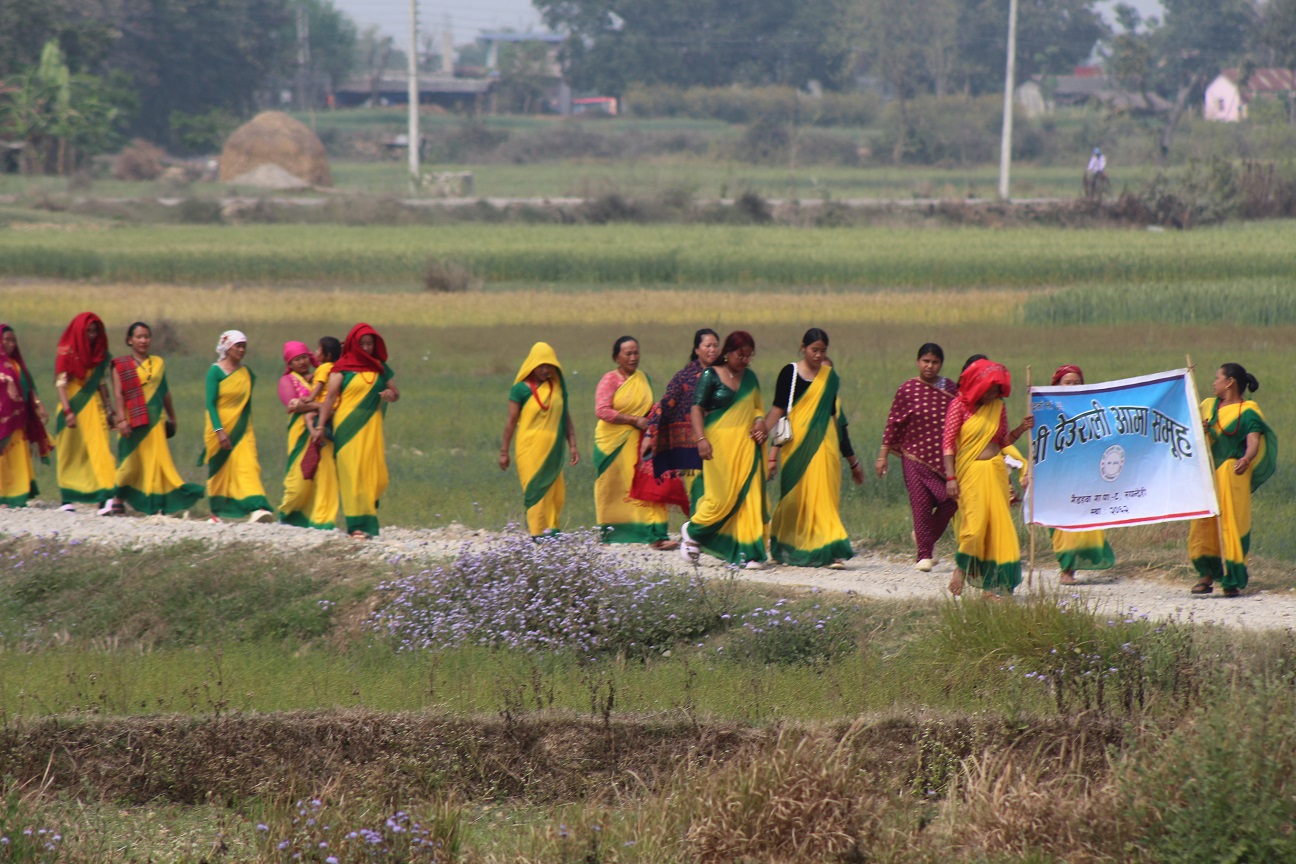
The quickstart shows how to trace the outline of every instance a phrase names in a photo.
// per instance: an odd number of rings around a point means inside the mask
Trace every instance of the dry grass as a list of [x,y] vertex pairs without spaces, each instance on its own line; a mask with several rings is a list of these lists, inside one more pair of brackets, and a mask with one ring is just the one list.
[[55,281],[37,283],[26,281],[0,285],[0,300],[9,321],[44,321],[69,319],[90,304],[107,321],[167,319],[176,323],[229,323],[231,310],[238,310],[238,321],[247,324],[291,321],[300,326],[363,320],[377,327],[400,325],[445,328],[469,326],[607,324],[648,322],[695,327],[699,321],[719,327],[755,326],[786,323],[789,309],[814,308],[821,319],[844,324],[1009,324],[1026,298],[1026,291],[911,292],[849,293],[812,290],[751,293],[742,290],[697,292],[674,289],[644,289],[571,291],[527,290],[375,294],[371,292],[275,288],[234,287],[204,288],[167,285],[99,285],[89,288],[83,283]]
[[687,830],[687,840],[699,864],[722,864],[733,861],[819,861],[836,859],[859,846],[861,796],[857,788],[858,760],[854,745],[860,729],[856,725],[839,740],[816,737],[799,730],[781,729],[773,742],[744,751],[720,769],[702,778],[695,792],[697,816]]
[[941,846],[949,844],[973,859],[983,855],[1044,856],[1074,864],[1121,861],[1126,829],[1119,817],[1122,808],[1108,769],[1095,771],[1085,765],[1091,753],[1063,746],[1061,753],[1045,755],[1014,750],[998,753],[985,753],[964,761],[957,794],[947,805],[944,822],[935,833]]

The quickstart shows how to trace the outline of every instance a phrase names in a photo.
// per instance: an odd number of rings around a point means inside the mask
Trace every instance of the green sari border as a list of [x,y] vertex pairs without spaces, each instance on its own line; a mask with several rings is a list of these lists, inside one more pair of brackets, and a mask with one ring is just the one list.
[[[106,358],[88,375],[81,389],[68,400],[69,407],[74,415],[79,416],[89,403],[90,399],[97,393],[104,374],[109,365],[110,359]],[[66,426],[64,412],[59,412],[56,419],[56,434],[62,431]]]
[[249,515],[258,510],[265,510],[269,511],[273,509],[265,496],[259,495],[239,499],[223,496],[212,496],[208,499],[211,512],[215,515],[224,518],[239,518]]
[[822,444],[832,418],[832,411],[838,396],[840,379],[835,370],[828,366],[829,377],[811,419],[805,440],[800,442],[793,442],[796,446],[789,458],[785,460],[780,472],[780,496],[787,496],[803,477]]

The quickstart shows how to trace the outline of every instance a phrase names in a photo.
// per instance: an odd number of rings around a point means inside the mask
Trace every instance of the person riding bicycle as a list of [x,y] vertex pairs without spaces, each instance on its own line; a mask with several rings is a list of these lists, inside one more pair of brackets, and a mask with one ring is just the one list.
[[1105,171],[1106,165],[1106,160],[1100,148],[1095,146],[1085,172],[1085,188],[1087,192],[1091,192],[1097,188],[1099,184],[1107,179]]

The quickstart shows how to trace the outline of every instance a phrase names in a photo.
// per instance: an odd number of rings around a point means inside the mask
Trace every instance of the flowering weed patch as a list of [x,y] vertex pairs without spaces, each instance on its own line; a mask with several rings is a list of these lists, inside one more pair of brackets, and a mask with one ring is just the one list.
[[799,601],[790,601],[783,597],[767,607],[761,606],[735,617],[732,622],[737,628],[727,645],[716,649],[732,659],[767,664],[809,665],[834,662],[857,650],[856,617],[859,607],[843,604],[826,605],[813,598]]
[[722,613],[701,577],[633,569],[617,561],[591,532],[558,536],[537,542],[518,531],[483,548],[466,547],[452,564],[411,574],[400,573],[401,561],[393,560],[398,576],[377,586],[385,601],[369,621],[374,630],[390,635],[397,650],[407,651],[472,645],[591,656],[611,654],[644,655],[663,652],[682,639],[697,638],[722,624]]
[[342,800],[335,803],[313,798],[285,806],[273,806],[256,828],[261,862],[316,862],[320,864],[359,864],[363,862],[397,862],[401,864],[433,864],[459,860],[459,811],[451,805],[438,805],[422,808],[426,813],[416,816],[402,810],[380,816]]

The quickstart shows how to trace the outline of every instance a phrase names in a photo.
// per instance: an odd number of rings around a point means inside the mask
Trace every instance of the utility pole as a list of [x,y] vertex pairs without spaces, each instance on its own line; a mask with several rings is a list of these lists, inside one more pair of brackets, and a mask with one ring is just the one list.
[[299,3],[296,12],[297,58],[297,102],[298,110],[304,110],[308,108],[308,95],[307,90],[310,61],[309,40],[309,20],[305,3]]
[[1005,201],[1009,200],[1009,182],[1013,125],[1013,100],[1015,84],[1015,69],[1016,37],[1018,10],[1018,0],[1010,0],[1005,86],[1004,95],[999,182],[998,194],[1000,199]]
[[420,172],[419,91],[417,50],[418,46],[417,36],[418,30],[418,0],[409,0],[409,23],[410,29],[408,59],[408,148],[411,190],[417,192],[421,181]]

